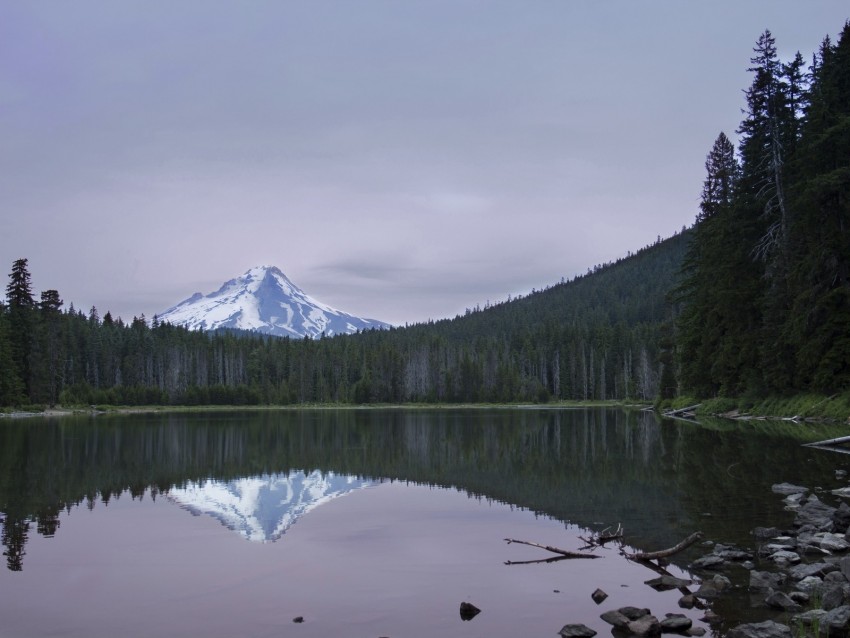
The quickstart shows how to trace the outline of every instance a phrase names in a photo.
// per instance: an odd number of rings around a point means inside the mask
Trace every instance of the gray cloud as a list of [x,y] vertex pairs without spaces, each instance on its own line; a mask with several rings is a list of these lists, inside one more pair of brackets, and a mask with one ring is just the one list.
[[470,306],[549,284],[675,232],[694,218],[706,154],[720,129],[732,135],[739,121],[752,45],[764,28],[772,29],[786,58],[798,48],[807,56],[827,33],[837,33],[847,16],[845,2],[721,2],[698,4],[667,0],[598,2],[434,0],[301,3],[274,1],[212,6],[204,1],[4,3],[0,8],[0,262],[29,257],[36,289],[58,288],[64,300],[125,316],[155,314],[198,290],[207,292],[255,264],[276,264],[311,295],[342,309],[398,323],[452,315]]

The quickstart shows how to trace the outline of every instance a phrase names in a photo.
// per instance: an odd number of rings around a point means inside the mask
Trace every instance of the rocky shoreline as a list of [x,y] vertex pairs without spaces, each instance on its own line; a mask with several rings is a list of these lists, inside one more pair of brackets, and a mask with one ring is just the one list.
[[[825,493],[839,499],[834,507],[807,487],[783,483],[771,486],[773,493],[784,499],[785,509],[796,514],[791,528],[759,527],[752,530],[754,545],[751,549],[707,542],[713,550],[688,565],[689,572],[698,576],[696,581],[677,578],[669,574],[645,582],[658,590],[678,588],[683,594],[678,603],[679,607],[705,609],[705,614],[700,620],[728,638],[790,638],[847,636],[850,631],[850,506],[843,499],[850,498],[850,486]],[[604,611],[600,617],[611,625],[614,636],[657,636],[663,632],[700,637],[706,631],[680,613],[667,613],[661,620],[646,609],[626,607]],[[744,623],[723,631],[724,620],[711,610],[712,602],[733,590],[732,581],[724,572],[732,568],[749,570],[750,604],[773,618],[755,623]],[[573,638],[594,636],[596,632],[583,625],[565,625],[560,632],[561,636]],[[846,471],[837,470],[836,479],[846,479]],[[664,573],[663,567],[649,563],[649,567]],[[699,585],[695,592],[688,589],[692,585]]]

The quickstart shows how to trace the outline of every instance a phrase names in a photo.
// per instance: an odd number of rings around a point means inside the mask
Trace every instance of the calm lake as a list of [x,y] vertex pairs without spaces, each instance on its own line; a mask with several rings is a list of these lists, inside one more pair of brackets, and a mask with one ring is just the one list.
[[[643,583],[656,573],[621,556],[617,544],[595,550],[601,559],[506,565],[506,561],[532,561],[553,556],[539,549],[503,541],[510,537],[577,551],[590,533],[622,524],[628,551],[666,549],[700,529],[708,541],[754,548],[750,530],[757,525],[789,526],[794,519],[770,485],[786,481],[826,490],[847,486],[834,472],[850,467],[850,456],[802,447],[800,443],[842,435],[841,429],[792,424],[660,421],[654,414],[610,409],[321,410],[130,415],[0,420],[0,510],[4,564],[0,564],[0,636],[102,636],[309,637],[554,636],[565,623],[584,623],[604,636],[612,632],[599,613],[627,605],[650,608],[656,616],[682,611],[702,627],[704,610],[679,610],[680,591],[657,592]],[[738,566],[728,574],[739,587],[713,603],[713,609],[727,620],[720,633],[741,621],[782,617],[776,612],[750,608],[746,569]],[[671,573],[688,578],[687,564],[711,549],[698,545],[672,558]],[[460,602],[474,603],[482,612],[469,622],[460,619]],[[590,599],[597,587],[610,596],[599,606]]]

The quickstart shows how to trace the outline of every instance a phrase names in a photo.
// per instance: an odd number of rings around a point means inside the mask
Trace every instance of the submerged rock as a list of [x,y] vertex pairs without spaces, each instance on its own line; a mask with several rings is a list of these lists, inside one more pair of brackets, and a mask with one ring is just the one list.
[[757,540],[769,540],[777,537],[782,535],[782,531],[775,527],[756,527],[750,532]]
[[730,630],[727,634],[727,638],[792,638],[791,628],[786,625],[772,621],[767,621],[759,623],[750,623],[740,625]]

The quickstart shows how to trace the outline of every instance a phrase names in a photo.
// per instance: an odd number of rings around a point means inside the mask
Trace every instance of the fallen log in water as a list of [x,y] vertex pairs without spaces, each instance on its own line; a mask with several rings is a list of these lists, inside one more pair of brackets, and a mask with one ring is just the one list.
[[623,552],[624,556],[629,559],[639,561],[645,561],[659,559],[668,557],[680,552],[703,538],[703,532],[697,531],[673,547],[667,549],[654,552],[639,552],[632,554]]

